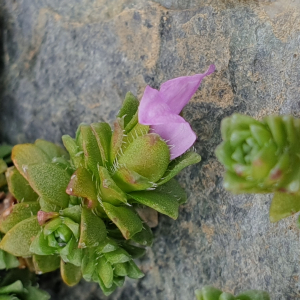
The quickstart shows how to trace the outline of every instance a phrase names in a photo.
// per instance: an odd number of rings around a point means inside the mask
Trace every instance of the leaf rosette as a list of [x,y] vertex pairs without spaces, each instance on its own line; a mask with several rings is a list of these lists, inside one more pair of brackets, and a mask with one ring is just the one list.
[[271,221],[277,221],[294,213],[300,210],[300,149],[299,145],[300,135],[300,120],[291,116],[278,116],[272,115],[265,117],[262,121],[258,121],[248,116],[237,114],[233,114],[232,116],[224,119],[221,125],[221,130],[223,141],[216,150],[216,155],[220,162],[225,166],[224,187],[228,190],[234,193],[275,193],[270,211],[270,215]]

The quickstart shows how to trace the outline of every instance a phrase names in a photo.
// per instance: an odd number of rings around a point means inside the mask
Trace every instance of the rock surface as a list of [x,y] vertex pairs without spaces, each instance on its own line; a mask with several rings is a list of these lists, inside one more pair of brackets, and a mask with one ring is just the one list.
[[154,245],[140,263],[147,276],[139,281],[127,281],[124,287],[109,297],[104,297],[97,285],[82,281],[77,287],[69,288],[62,284],[57,273],[44,276],[41,285],[51,291],[53,299],[72,300],[112,299],[117,300],[194,300],[194,289],[209,283],[228,291],[235,292],[251,288],[268,290],[273,300],[299,298],[299,232],[295,227],[295,217],[270,225],[268,214],[271,195],[247,195],[232,196],[222,188],[222,168],[214,156],[214,149],[221,141],[219,129],[221,119],[235,112],[242,112],[259,118],[270,113],[286,113],[300,116],[300,5],[298,0],[257,1],[251,0],[157,0],[2,0],[1,5],[1,25],[2,29],[1,64],[0,140],[13,143],[31,142],[38,138],[59,142],[62,134],[73,134],[80,122],[113,121],[128,89],[140,97],[146,85],[158,88],[161,83],[173,77],[203,72],[213,62],[216,66],[216,72],[206,79],[184,112],[184,116],[192,125],[198,136],[195,149],[203,158],[201,163],[180,173],[179,180],[188,192],[189,200],[181,209],[177,222],[161,215]]

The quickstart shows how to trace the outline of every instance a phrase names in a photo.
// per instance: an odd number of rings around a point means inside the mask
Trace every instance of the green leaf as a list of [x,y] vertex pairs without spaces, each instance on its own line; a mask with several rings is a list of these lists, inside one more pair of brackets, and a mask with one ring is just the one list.
[[120,149],[121,149],[123,143],[124,131],[124,119],[122,118],[117,118],[117,119],[114,123],[114,130],[112,134],[110,148],[110,164],[113,164],[115,160],[120,153]]
[[0,159],[0,173],[4,173],[7,169],[7,165],[4,160]]
[[143,225],[143,229],[139,232],[134,235],[131,239],[135,242],[144,246],[148,246],[151,247],[153,243],[153,238],[154,240],[153,234],[151,229],[148,225],[144,223]]
[[148,188],[153,186],[153,184],[149,179],[144,177],[137,173],[125,167],[120,167],[116,172],[112,177],[112,178],[115,182],[123,191],[128,192],[139,190],[144,190]]
[[110,176],[110,175],[107,169],[103,167],[99,167],[100,184],[101,200],[105,202],[108,202],[114,205],[117,205],[123,203],[127,203],[127,199],[126,195],[116,184]]
[[119,286],[117,287],[122,287],[125,281],[125,277],[114,277],[113,281],[115,285]]
[[125,150],[129,145],[131,143],[137,138],[144,135],[148,134],[150,127],[149,125],[145,125],[138,123],[131,129],[131,131],[127,133],[127,136],[124,136],[122,150],[125,151]]
[[275,142],[278,147],[283,148],[286,144],[286,136],[284,128],[284,124],[283,123],[282,118],[283,117],[279,116],[270,115],[263,118],[264,121],[268,126],[271,132],[273,138]]
[[68,135],[63,135],[62,138],[63,143],[65,147],[69,153],[72,161],[75,167],[77,168],[81,166],[84,166],[84,156],[83,151],[80,150],[75,140]]
[[127,133],[129,132],[137,125],[138,121],[138,112],[136,112],[134,116],[132,118],[130,122],[129,122],[125,128],[125,132]]
[[82,278],[81,267],[77,266],[74,265],[70,263],[65,263],[62,259],[61,262],[60,267],[61,271],[61,275],[64,282],[65,283],[70,287],[75,285],[79,283],[80,279]]
[[34,144],[48,155],[50,159],[57,157],[65,156],[67,159],[68,155],[67,153],[64,149],[57,145],[48,141],[41,139],[37,139]]
[[6,233],[6,234],[0,243],[0,248],[16,256],[29,256],[32,254],[30,250],[30,246],[32,241],[37,235],[41,229],[36,216],[34,216],[19,223]]
[[139,102],[135,96],[130,92],[128,92],[125,97],[125,99],[119,113],[117,117],[120,118],[124,118],[124,127],[126,127],[129,122],[130,122],[137,111],[138,110]]
[[72,237],[64,248],[61,249],[59,253],[60,253],[61,258],[66,262],[68,262],[76,266],[81,266],[83,257],[83,250],[79,248],[78,247],[78,243],[77,243],[75,238],[73,237]]
[[81,125],[80,128],[83,143],[83,147],[85,163],[86,167],[91,171],[96,178],[98,178],[98,165],[102,166],[103,164],[100,151],[98,145],[96,138],[90,126],[86,125]]
[[223,292],[211,286],[205,286],[200,290],[196,290],[195,292],[197,299],[198,300],[209,300],[214,299],[218,300],[220,296],[222,293]]
[[18,280],[13,283],[9,285],[2,287],[0,287],[0,295],[4,294],[17,293],[21,293],[25,291],[25,290],[21,281],[19,280]]
[[116,264],[123,263],[127,262],[131,260],[131,256],[123,249],[122,248],[118,248],[117,250],[110,252],[104,254],[105,258],[113,265]]
[[113,269],[111,265],[104,256],[103,256],[99,258],[97,262],[98,262],[97,269],[99,277],[100,277],[104,284],[106,288],[110,288],[112,286],[113,282]]
[[149,179],[149,181],[154,182],[158,181],[163,175],[167,169],[170,161],[170,152],[167,144],[162,140],[160,136],[154,133],[150,133],[145,135],[138,137],[127,147],[124,153],[118,160],[118,164],[127,168],[139,174],[144,177]]
[[78,247],[80,248],[91,247],[95,247],[99,245],[106,237],[107,235],[106,231],[106,227],[103,221],[90,210],[85,207],[82,208],[81,225],[81,231],[79,243]]
[[122,233],[125,239],[129,239],[138,232],[142,231],[143,225],[140,219],[136,214],[136,213],[129,208],[124,206],[117,207],[112,205],[108,203],[103,203],[103,207],[105,211],[108,216],[115,224],[118,227]]
[[201,161],[201,156],[193,151],[190,151],[185,153],[177,158],[171,161],[166,172],[164,174],[160,181],[156,184],[160,185],[164,184],[180,172],[181,170],[190,165],[198,163]]
[[290,216],[299,211],[300,211],[300,196],[298,195],[294,195],[283,193],[276,192],[274,195],[271,205],[269,214],[271,223],[272,222],[276,222],[282,219]]
[[110,126],[106,123],[91,123],[91,128],[94,134],[97,141],[98,145],[101,155],[103,166],[107,166],[110,165],[109,161],[111,137],[112,137],[112,131]]
[[234,300],[236,299],[233,295],[229,293],[224,292],[220,295],[219,300]]
[[13,147],[9,145],[3,144],[4,145],[0,145],[0,158],[4,159],[5,158],[8,156],[10,156],[11,152]]
[[113,284],[110,288],[106,288],[106,287],[101,278],[97,275],[97,278],[93,278],[94,281],[98,282],[102,291],[105,296],[109,296],[117,287],[113,282]]
[[129,194],[133,199],[139,203],[147,206],[152,208],[161,213],[167,215],[173,219],[177,219],[178,215],[179,204],[178,197],[177,198],[175,194],[170,194],[164,191],[157,189],[158,190],[148,191],[141,191],[133,192]]
[[25,203],[21,203],[11,206],[3,212],[0,216],[0,231],[6,234],[9,230],[22,221],[36,215],[40,208],[39,203],[35,202],[23,202]]
[[66,208],[65,209],[60,211],[60,214],[61,216],[69,218],[77,223],[80,223],[81,221],[81,219],[82,207],[78,205],[75,206]]
[[146,249],[145,248],[137,247],[133,245],[131,245],[125,242],[126,243],[122,243],[122,247],[129,253],[133,260],[134,259],[140,258],[145,255],[146,251]]
[[7,170],[6,174],[9,190],[12,194],[19,202],[23,202],[36,201],[38,198],[38,196],[31,187],[28,183],[28,182],[20,173],[15,167],[11,167]]
[[119,264],[114,264],[114,274],[118,276],[127,276],[128,270],[128,264],[126,263],[117,263]]
[[90,172],[86,169],[81,167],[79,167],[72,176],[70,181],[67,187],[66,192],[70,195],[78,196],[79,197],[86,198],[91,201],[93,207],[97,206],[98,202],[97,198],[97,194],[95,177],[93,181],[93,175],[89,173]]
[[30,246],[30,252],[39,255],[51,255],[55,253],[56,253],[56,248],[52,247],[49,246],[47,237],[40,231],[37,235],[33,240]]
[[110,252],[115,250],[119,247],[117,243],[113,240],[107,237],[104,241],[101,242],[97,248],[97,252],[100,254]]
[[144,273],[140,270],[134,262],[134,260],[133,262],[132,260],[128,262],[128,271],[127,276],[130,278],[136,279],[140,279],[140,278],[144,277]]
[[26,171],[26,176],[30,184],[37,194],[43,198],[43,200],[55,205],[63,209],[67,207],[69,202],[69,195],[66,193],[66,189],[70,180],[68,172],[62,169],[58,166],[54,164],[48,163],[40,163],[42,164],[29,165]]
[[59,268],[60,266],[60,257],[57,255],[33,255],[33,262],[35,270],[38,273],[46,273],[51,272]]
[[24,300],[48,300],[50,299],[50,295],[45,291],[41,290],[36,287],[31,286],[27,286],[29,287],[26,287],[28,293],[25,294],[24,296],[25,296]]
[[96,255],[95,248],[86,248],[84,249],[83,250],[82,269],[83,278],[87,281],[91,281],[96,267],[95,263],[96,259]]
[[242,293],[235,297],[237,298],[234,299],[241,300],[270,300],[270,298],[267,292],[258,290],[250,290]]
[[47,154],[45,152],[35,145],[31,144],[21,144],[14,146],[14,147],[12,151],[12,159],[14,163],[14,164],[20,173],[26,178],[25,171],[29,165],[51,162],[51,160]]
[[171,179],[166,183],[156,188],[156,191],[162,193],[171,195],[176,198],[179,204],[183,204],[186,203],[187,199],[187,196],[185,191],[175,179]]

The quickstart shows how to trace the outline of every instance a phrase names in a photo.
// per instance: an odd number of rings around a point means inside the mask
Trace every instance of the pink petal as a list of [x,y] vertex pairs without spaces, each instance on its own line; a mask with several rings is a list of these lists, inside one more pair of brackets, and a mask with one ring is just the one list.
[[168,105],[162,100],[158,91],[148,86],[147,86],[144,93],[139,106],[138,117],[140,124],[149,125],[154,125],[163,124],[166,122],[182,123],[186,121],[181,117],[176,114],[172,113]]
[[191,128],[188,122],[183,123],[166,123],[162,125],[155,125],[151,126],[152,131],[158,134],[166,141],[170,148],[171,159],[174,159],[182,154],[188,150],[194,143],[196,139],[196,135]]
[[203,74],[198,74],[191,76],[179,77],[168,81],[162,84],[159,93],[160,98],[168,105],[173,113],[179,114],[183,108],[189,101],[199,87],[203,78],[209,75],[215,71],[215,66],[211,64],[207,71]]

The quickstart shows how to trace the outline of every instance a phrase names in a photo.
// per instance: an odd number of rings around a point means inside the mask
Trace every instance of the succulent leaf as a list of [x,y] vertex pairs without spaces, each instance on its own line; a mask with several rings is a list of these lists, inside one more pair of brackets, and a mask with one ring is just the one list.
[[82,209],[81,222],[81,226],[80,228],[81,232],[80,236],[79,245],[80,248],[91,247],[95,247],[99,245],[106,237],[107,236],[106,229],[104,222],[98,217],[90,210],[84,207]]
[[61,275],[63,280],[67,285],[71,287],[79,283],[80,279],[82,278],[81,267],[76,266],[70,263],[64,262],[62,259],[61,262],[60,267],[61,271]]
[[40,163],[42,164],[29,165],[26,170],[25,174],[28,181],[35,192],[46,201],[59,207],[63,209],[67,207],[69,203],[69,195],[66,194],[66,189],[70,180],[70,177],[67,171],[54,164],[48,163]]
[[119,206],[117,207],[112,205],[108,203],[103,203],[103,206],[105,211],[108,216],[120,230],[122,233],[125,239],[129,239],[137,233],[141,231],[143,227],[143,225],[140,219],[135,212],[128,207],[123,206]]
[[183,169],[190,165],[198,163],[201,161],[201,156],[195,152],[191,151],[189,151],[175,159],[171,161],[168,167],[168,168],[162,177],[156,184],[161,185],[167,182],[175,176]]
[[40,226],[37,220],[36,216],[29,218],[22,221],[16,225],[11,229],[5,235],[0,243],[0,248],[9,253],[15,256],[29,256],[33,253],[30,250],[30,246],[33,238],[37,236],[40,231]]
[[130,92],[128,92],[125,97],[125,99],[119,113],[117,117],[120,118],[124,118],[124,126],[125,128],[132,119],[138,110],[139,102],[135,96]]
[[6,209],[0,216],[0,231],[4,233],[6,233],[16,225],[22,221],[36,215],[40,208],[39,203],[37,202],[24,202],[12,206]]
[[20,202],[36,201],[38,199],[38,195],[36,193],[31,187],[26,180],[15,167],[11,167],[7,169],[6,175],[7,181],[9,189],[9,190],[16,199]]

